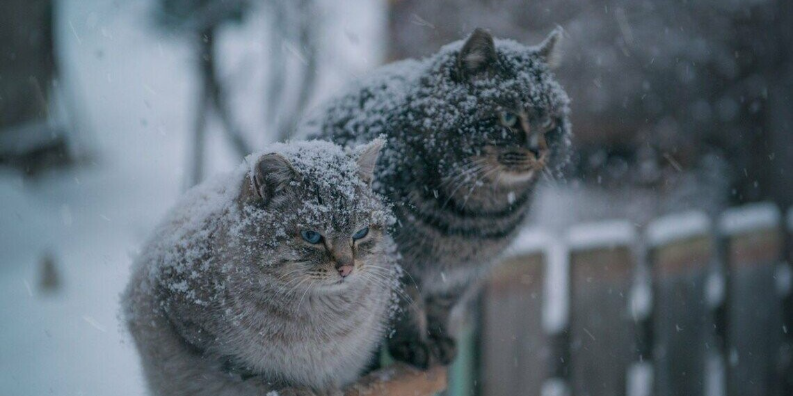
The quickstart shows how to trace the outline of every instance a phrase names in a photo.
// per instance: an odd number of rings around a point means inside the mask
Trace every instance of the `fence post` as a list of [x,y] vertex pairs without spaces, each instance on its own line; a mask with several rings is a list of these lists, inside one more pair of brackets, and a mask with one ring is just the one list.
[[793,207],[790,207],[787,213],[786,227],[787,231],[785,241],[785,260],[783,270],[777,279],[779,283],[783,307],[783,324],[782,329],[784,341],[783,349],[780,352],[780,371],[783,379],[781,395],[793,395]]
[[546,235],[534,230],[527,230],[519,235],[505,259],[495,269],[482,294],[480,318],[480,394],[489,396],[512,395],[539,396],[543,381],[549,376],[552,365],[552,350],[547,333],[543,327],[543,312],[545,303],[544,284],[547,274],[547,256],[545,248],[552,240]]
[[708,350],[715,347],[710,336],[712,326],[705,294],[705,285],[716,248],[711,237],[712,223],[703,212],[687,212],[661,218],[650,223],[646,232],[653,288],[653,324],[655,373],[654,377],[655,391],[654,396],[705,395],[706,369]]
[[780,212],[774,204],[755,204],[727,210],[721,217],[719,227],[720,234],[723,238],[726,257],[727,292],[725,301],[727,370],[727,395],[732,396],[774,396],[779,394],[781,381],[778,370],[778,360],[781,342],[782,311],[775,278],[779,266],[783,245],[780,223]]
[[547,269],[544,296],[546,300],[543,309],[543,323],[546,333],[550,337],[552,370],[549,376],[542,385],[541,396],[570,396],[570,330],[569,326],[570,306],[570,291],[569,258],[568,247],[560,242],[548,244],[547,255]]
[[627,371],[636,358],[635,325],[629,309],[629,299],[634,281],[635,258],[632,250],[637,240],[635,229],[630,223],[622,221],[612,221],[575,226],[569,230],[567,240],[570,251],[570,333],[571,347],[570,370],[572,394],[576,396],[617,396],[626,394]]

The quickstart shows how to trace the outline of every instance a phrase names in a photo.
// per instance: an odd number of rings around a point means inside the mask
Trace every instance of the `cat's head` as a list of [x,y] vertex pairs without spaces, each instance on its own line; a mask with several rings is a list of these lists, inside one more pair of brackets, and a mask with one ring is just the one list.
[[466,171],[482,183],[490,182],[509,187],[526,184],[534,180],[544,171],[557,171],[564,159],[569,142],[568,98],[551,71],[559,58],[559,42],[562,35],[561,29],[554,30],[539,46],[526,46],[510,40],[496,40],[486,31],[477,28],[465,42],[451,44],[442,49],[428,76],[422,82],[423,98],[414,107],[426,121],[424,135],[432,135],[426,141],[428,145],[444,145],[438,150],[431,151],[443,153],[437,165],[441,179],[458,178]]
[[288,291],[303,291],[307,289],[330,292],[342,290],[355,283],[382,279],[389,269],[384,266],[383,255],[390,254],[386,231],[392,220],[390,213],[371,187],[374,166],[384,141],[378,139],[370,143],[346,152],[332,143],[317,141],[292,143],[280,146],[276,151],[255,158],[247,187],[247,196],[243,210],[246,232],[240,233],[254,238],[247,238],[257,251],[256,259],[268,283]]

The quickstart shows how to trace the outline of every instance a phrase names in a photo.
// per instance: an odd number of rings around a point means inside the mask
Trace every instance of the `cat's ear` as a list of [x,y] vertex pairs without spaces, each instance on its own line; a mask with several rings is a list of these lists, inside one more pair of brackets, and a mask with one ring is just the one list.
[[537,53],[544,62],[552,69],[556,68],[561,63],[562,53],[560,47],[564,32],[563,28],[561,26],[557,26],[545,39],[538,47]]
[[288,160],[279,154],[275,153],[269,153],[260,157],[254,167],[252,180],[254,192],[258,198],[267,203],[296,177],[297,173]]
[[483,29],[477,27],[464,44],[458,55],[457,62],[458,76],[460,80],[466,79],[486,71],[495,65],[497,61],[497,55],[493,38],[491,34]]
[[354,150],[356,154],[356,160],[359,170],[359,177],[367,184],[371,185],[374,175],[375,166],[381,150],[385,143],[385,140],[381,138],[377,138],[369,143],[358,147]]

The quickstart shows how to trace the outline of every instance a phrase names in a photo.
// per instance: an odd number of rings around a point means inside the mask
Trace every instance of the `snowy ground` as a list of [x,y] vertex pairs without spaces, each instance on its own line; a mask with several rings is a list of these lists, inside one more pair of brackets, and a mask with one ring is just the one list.
[[[82,107],[83,134],[98,154],[91,165],[64,172],[51,173],[31,182],[8,170],[0,170],[0,395],[143,395],[143,383],[134,349],[118,322],[118,298],[127,281],[129,263],[149,231],[180,194],[184,179],[186,138],[192,118],[191,107],[194,102],[193,59],[187,42],[152,32],[146,19],[148,3],[74,0],[60,2],[59,43],[66,61],[66,74],[72,84],[70,98]],[[377,39],[382,36],[382,4],[352,1],[329,13],[334,18],[326,35],[340,46],[328,63],[342,66],[320,79],[321,97],[335,90],[345,79],[377,64],[382,55]],[[38,264],[46,251],[52,252],[64,286],[52,295],[38,290]],[[236,162],[219,135],[212,133],[210,169],[214,172],[226,170]]]

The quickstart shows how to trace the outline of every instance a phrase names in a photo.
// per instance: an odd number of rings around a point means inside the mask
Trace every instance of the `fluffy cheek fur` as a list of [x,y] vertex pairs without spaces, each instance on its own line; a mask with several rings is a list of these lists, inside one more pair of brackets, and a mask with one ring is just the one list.
[[362,274],[375,273],[380,270],[385,269],[378,260],[384,254],[389,254],[383,250],[383,242],[384,234],[383,227],[378,225],[370,226],[370,231],[368,236],[354,245],[355,269]]

